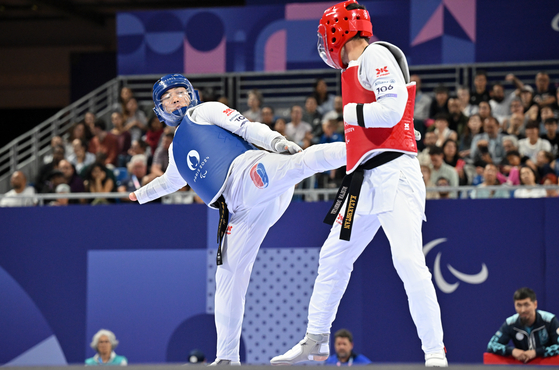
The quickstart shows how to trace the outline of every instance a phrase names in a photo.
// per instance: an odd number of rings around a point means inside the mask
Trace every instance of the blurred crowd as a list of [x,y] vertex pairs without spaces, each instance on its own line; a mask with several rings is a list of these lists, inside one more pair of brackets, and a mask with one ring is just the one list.
[[[417,75],[410,76],[417,86],[414,125],[423,137],[418,143],[418,155],[426,187],[440,187],[474,185],[477,189],[461,195],[444,189],[427,194],[428,199],[462,197],[479,198],[518,198],[555,197],[559,195],[555,190],[528,188],[508,191],[505,185],[557,185],[559,172],[557,160],[559,149],[558,125],[559,109],[559,91],[546,72],[536,73],[534,86],[524,83],[511,73],[502,81],[489,86],[486,73],[478,69],[472,89],[462,86],[452,92],[442,85],[435,88],[433,93],[422,92],[421,77]],[[50,153],[45,156],[41,168],[31,179],[20,171],[13,172],[11,180],[12,190],[7,194],[17,198],[1,198],[0,206],[21,206],[34,204],[33,199],[16,197],[38,193],[122,193],[122,198],[114,199],[99,197],[93,200],[59,198],[48,203],[52,205],[128,202],[128,194],[163,174],[168,164],[168,149],[173,139],[174,129],[160,122],[149,106],[140,107],[131,88],[123,87],[120,92],[119,99],[107,121],[95,116],[97,112],[87,112],[83,120],[74,124],[65,134],[52,139]],[[287,114],[277,114],[274,106],[266,104],[262,92],[255,90],[248,91],[246,107],[234,107],[250,120],[263,123],[305,148],[315,144],[344,141],[342,97],[331,93],[325,80],[319,79],[314,82],[312,94],[299,104],[291,106]],[[337,188],[345,173],[345,167],[309,178],[297,186],[301,188]],[[201,199],[189,191],[188,196],[165,198],[165,202],[202,203]],[[220,101],[229,106],[226,96],[215,97],[210,91],[202,91],[202,101]],[[498,190],[486,186],[504,186]],[[190,190],[187,186],[180,191]]]

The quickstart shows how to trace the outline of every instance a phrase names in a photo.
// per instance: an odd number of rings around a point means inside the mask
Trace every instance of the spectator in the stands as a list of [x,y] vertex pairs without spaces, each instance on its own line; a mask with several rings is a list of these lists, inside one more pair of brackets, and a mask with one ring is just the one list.
[[511,124],[511,120],[513,116],[522,117],[521,121],[520,128],[518,132],[523,133],[523,126],[525,123],[525,115],[524,108],[521,101],[519,97],[512,99],[510,105],[510,109],[511,115],[505,118],[503,122],[502,121],[502,126],[505,131],[509,131],[509,127]]
[[55,193],[57,194],[61,194],[61,197],[49,202],[48,205],[51,206],[66,206],[71,203],[69,202],[72,200],[67,197],[63,196],[63,194],[67,194],[71,193],[71,190],[69,185],[65,183],[62,183],[56,186]]
[[4,194],[5,196],[14,197],[12,198],[0,198],[0,207],[19,207],[32,206],[36,204],[36,199],[28,197],[35,195],[35,190],[32,186],[27,186],[27,178],[25,174],[21,171],[15,171],[11,176],[10,180],[11,190]]
[[149,161],[149,159],[153,153],[151,149],[147,143],[145,141],[141,140],[135,140],[137,141],[132,141],[131,147],[128,152],[129,157],[131,157],[138,154],[143,154],[147,156]]
[[50,152],[43,157],[43,164],[47,164],[51,162],[52,162],[54,149],[58,146],[60,146],[64,145],[66,153],[67,148],[66,144],[65,146],[63,140],[60,136],[54,136],[51,138],[50,145]]
[[164,126],[159,120],[157,116],[153,116],[148,123],[147,131],[145,137],[145,142],[150,146],[152,154],[156,152],[157,147],[164,132]]
[[73,154],[68,157],[69,162],[75,167],[77,173],[81,174],[83,169],[88,166],[94,163],[96,158],[94,154],[87,151],[87,146],[85,140],[77,138],[72,141],[73,150]]
[[[427,165],[421,164],[420,166],[425,186],[427,188],[435,187],[435,185],[431,180],[431,169],[429,165]],[[430,191],[429,190],[426,194],[426,199],[439,199],[439,195],[438,192]]]
[[470,97],[470,103],[473,105],[479,105],[480,102],[489,102],[490,98],[490,94],[487,87],[487,75],[485,71],[481,70],[477,70],[474,79],[474,88],[471,92]]
[[117,138],[118,146],[117,167],[121,167],[125,166],[127,157],[127,153],[130,148],[131,144],[131,136],[130,132],[125,129],[124,124],[124,119],[122,113],[118,112],[113,112],[111,115],[111,120],[114,128],[110,132]]
[[457,140],[457,133],[449,128],[448,115],[443,113],[438,113],[434,118],[434,122],[433,126],[434,128],[434,132],[437,137],[436,144],[438,146],[442,146],[445,141],[450,138],[450,139]]
[[142,185],[142,181],[147,174],[147,157],[141,153],[137,155],[133,156],[128,164],[128,177],[122,181],[120,186],[118,188],[118,192],[125,193],[127,195],[122,199],[125,201],[129,201],[128,196],[129,193],[138,190]]
[[526,135],[526,138],[519,140],[519,152],[523,155],[527,156],[535,163],[537,160],[537,153],[541,150],[551,152],[552,148],[550,142],[545,139],[540,138],[539,134],[539,130],[540,124],[536,121],[529,121],[526,125],[525,131]]
[[436,181],[435,186],[442,189],[438,192],[438,199],[445,199],[454,198],[457,196],[453,196],[454,192],[445,191],[441,190],[450,186],[450,180],[444,177],[439,177]]
[[[82,121],[75,124],[70,128],[66,148],[67,158],[73,153],[73,141],[77,138],[85,141],[86,147],[93,136],[93,132],[90,129],[85,123],[86,122]],[[72,146],[72,150],[68,150],[68,146]]]
[[539,179],[543,179],[548,173],[554,173],[554,171],[551,167],[551,164],[555,158],[552,153],[548,151],[541,150],[537,153],[536,162],[537,170]]
[[321,135],[319,143],[321,144],[325,143],[340,142],[344,141],[344,139],[342,135],[336,132],[338,125],[338,121],[335,119],[331,119],[323,125],[324,129],[324,133]]
[[95,122],[94,131],[94,137],[90,140],[88,151],[96,155],[102,152],[105,156],[104,164],[107,165],[109,164],[113,166],[117,164],[117,159],[119,151],[119,146],[117,138],[111,133],[106,130],[106,126],[105,122],[101,119],[97,119]]
[[431,178],[434,183],[437,184],[437,180],[441,177],[446,178],[449,182],[450,186],[454,187],[459,186],[459,178],[455,168],[449,165],[444,162],[444,154],[442,148],[437,146],[430,146],[431,168]]
[[503,166],[502,172],[507,175],[507,185],[520,185],[520,170],[522,166],[526,165],[535,166],[527,157],[522,157],[518,150],[512,150],[506,153],[507,166]]
[[535,89],[533,100],[541,107],[552,105],[552,104],[557,102],[556,99],[556,93],[557,89],[554,85],[550,83],[550,77],[548,73],[544,71],[536,73],[535,81],[536,91]]
[[461,86],[457,88],[457,95],[460,105],[461,111],[462,109],[463,114],[469,117],[474,114],[478,113],[478,106],[470,104],[470,90],[465,86]]
[[261,123],[262,123],[266,124],[270,129],[274,130],[275,118],[274,108],[270,106],[264,106],[263,108],[262,106],[261,117],[262,118]]
[[299,145],[303,145],[303,141],[307,135],[312,132],[312,126],[308,122],[302,121],[302,117],[303,113],[301,106],[297,105],[293,105],[291,109],[291,121],[286,125],[285,132],[287,138],[292,141]]
[[536,104],[533,99],[534,95],[534,91],[532,87],[529,85],[525,85],[521,88],[520,95],[520,99],[522,103],[525,112],[529,112],[528,111],[531,107],[535,105],[537,106],[537,102]]
[[343,101],[341,96],[335,96],[334,101],[334,109],[324,114],[322,118],[322,122],[323,124],[329,120],[334,119],[338,121],[338,127],[336,131],[342,134],[344,130],[343,119]]
[[131,140],[137,140],[141,138],[147,129],[147,119],[145,113],[139,109],[137,101],[135,98],[132,98],[127,101],[125,108],[127,108],[123,111],[124,125],[125,130],[129,131],[131,136]]
[[141,185],[144,185],[150,182],[157,177],[162,176],[166,170],[169,163],[169,153],[168,155],[169,148],[173,140],[174,134],[170,132],[163,135],[160,144],[156,150],[153,159],[151,166],[149,175],[144,178],[145,182]]
[[[531,167],[527,166],[522,166],[520,170],[520,185],[533,186],[537,185],[538,181],[537,173]],[[521,188],[514,191],[514,198],[540,198],[547,196],[546,190],[542,188],[528,189]]]
[[422,165],[431,165],[430,152],[430,146],[436,146],[437,138],[437,137],[434,131],[427,131],[423,137],[423,141],[424,149],[420,152],[419,152],[417,158],[418,156],[419,163]]
[[124,113],[126,110],[126,105],[130,99],[134,98],[134,94],[131,88],[130,88],[126,86],[122,86],[119,92],[118,101],[118,105],[114,107],[113,106],[114,110],[118,110],[119,112]]
[[318,113],[324,114],[334,109],[334,103],[335,95],[328,93],[328,87],[324,79],[317,79],[314,84],[313,88],[313,92],[312,94],[315,98],[317,102],[318,106]]
[[285,129],[286,131],[286,120],[282,117],[278,117],[275,122],[274,126],[274,130],[283,135],[284,136],[286,136]]
[[[558,179],[556,175],[552,173],[548,173],[550,174],[545,175],[542,181],[543,186],[544,185],[558,185]],[[559,192],[555,189],[546,189],[547,197],[559,197]]]
[[464,167],[466,163],[459,155],[458,151],[458,147],[456,141],[452,139],[446,139],[442,146],[443,154],[443,159],[445,163],[449,165],[455,169],[458,175],[459,179],[459,185],[468,185],[468,179],[467,175],[464,170]]
[[497,166],[493,164],[486,164],[483,174],[483,182],[477,186],[477,189],[471,191],[470,196],[473,199],[505,198],[510,198],[510,191],[505,188],[496,190],[489,190],[484,188],[491,186],[496,186],[501,185],[497,178],[498,170]]
[[414,124],[418,121],[425,121],[429,116],[429,112],[432,101],[432,97],[425,93],[421,89],[421,79],[419,75],[415,74],[410,76],[411,82],[416,82],[416,92],[414,112]]
[[128,363],[126,357],[117,355],[114,350],[119,343],[114,333],[110,330],[100,329],[93,337],[90,347],[96,351],[96,355],[85,360],[85,365],[91,366],[92,365],[107,365],[126,366]]
[[[84,182],[81,177],[77,174],[73,165],[67,160],[63,158],[59,163],[58,169],[61,171],[64,177],[64,182],[69,185],[71,193],[80,193],[85,192]],[[76,201],[70,203],[77,203],[77,199]]]
[[52,172],[57,169],[60,161],[65,158],[65,151],[64,146],[58,144],[53,150],[53,158],[51,162],[43,165],[39,170],[34,184],[35,189],[37,193],[48,193],[54,190],[50,182],[49,178]]
[[448,105],[449,93],[447,87],[440,85],[435,88],[435,99],[432,101],[429,112],[429,118],[434,119],[439,113],[449,114]]
[[545,125],[545,120],[546,120],[550,118],[555,118],[554,113],[551,107],[549,106],[545,106],[540,109],[540,133],[544,133],[546,132]]
[[261,122],[262,117],[261,116],[261,106],[263,102],[263,97],[261,91],[254,89],[248,92],[247,99],[247,104],[250,109],[242,113],[249,121],[256,122]]
[[545,133],[541,137],[551,143],[552,150],[551,151],[556,158],[559,154],[559,135],[557,135],[558,124],[558,120],[554,117],[550,117],[544,121]]
[[524,136],[522,132],[524,129],[524,115],[519,113],[514,113],[509,117],[508,122],[508,126],[506,129],[506,133],[510,135],[513,135],[519,139],[524,138]]
[[458,98],[450,98],[448,102],[449,115],[448,118],[448,124],[449,128],[457,133],[460,138],[464,132],[464,128],[467,126],[468,118],[467,116],[463,114],[460,108],[460,104]]
[[508,161],[507,154],[512,151],[518,151],[518,138],[513,135],[504,135],[502,139],[503,144],[503,148],[506,154],[504,158],[500,161],[501,171],[504,175],[508,176],[510,170]]
[[[86,132],[86,134],[88,130],[91,135],[91,137],[93,136],[94,126],[96,120],[96,116],[94,112],[90,111],[89,111],[85,113],[84,118],[84,122],[87,128]],[[86,140],[90,140],[88,139],[86,136]]]
[[[84,183],[87,192],[94,193],[108,193],[113,191],[115,187],[115,183],[107,174],[107,168],[102,164],[97,162],[88,167],[88,171]],[[99,204],[107,204],[111,202],[105,198],[96,198],[90,202],[92,205]]]
[[459,155],[463,158],[471,159],[470,151],[472,142],[474,137],[478,134],[483,132],[482,126],[482,122],[479,114],[474,114],[469,117],[468,122],[460,139],[459,151]]
[[491,107],[492,114],[502,125],[506,118],[510,116],[510,104],[513,99],[517,96],[515,91],[506,95],[503,85],[498,82],[493,85],[492,90],[492,96],[489,102]]
[[[488,118],[492,116],[492,114],[491,107],[489,103],[485,101],[483,101],[478,104],[479,109],[478,112],[483,123],[487,118]],[[500,126],[499,122],[497,122],[499,126]]]
[[499,132],[499,126],[497,120],[493,117],[489,117],[483,121],[483,133],[475,135],[472,142],[470,156],[474,162],[482,158],[487,163],[494,163],[499,164],[505,155],[502,140],[503,134]]
[[325,365],[335,365],[339,367],[343,366],[364,365],[370,364],[372,362],[365,356],[357,353],[353,351],[354,346],[352,333],[346,329],[339,329],[334,336],[334,345],[335,353],[328,357],[325,362]]
[[315,96],[310,96],[306,98],[303,113],[302,120],[311,124],[312,128],[311,133],[318,141],[323,132],[322,123],[322,116],[317,110],[317,104]]

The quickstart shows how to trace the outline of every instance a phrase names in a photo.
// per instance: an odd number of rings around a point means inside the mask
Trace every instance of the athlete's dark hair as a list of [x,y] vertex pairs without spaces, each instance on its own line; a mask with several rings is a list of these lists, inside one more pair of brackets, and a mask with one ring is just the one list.
[[[360,4],[352,3],[353,4],[349,4],[346,8],[348,10],[354,10],[361,9],[366,10],[366,8],[365,6]],[[356,39],[363,39],[367,41],[368,44],[370,39],[369,37],[365,37],[361,36],[360,35],[359,31],[351,40]]]
[[514,301],[521,300],[528,298],[533,302],[537,300],[535,292],[529,288],[525,287],[519,289],[515,292],[513,297]]

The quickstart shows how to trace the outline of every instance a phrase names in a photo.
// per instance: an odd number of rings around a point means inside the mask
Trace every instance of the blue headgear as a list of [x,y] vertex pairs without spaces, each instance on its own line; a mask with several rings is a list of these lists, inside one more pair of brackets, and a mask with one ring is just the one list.
[[[198,91],[194,89],[191,83],[183,75],[177,74],[169,74],[164,76],[154,84],[153,91],[154,111],[160,121],[174,127],[180,124],[188,109],[197,105],[200,104],[200,100]],[[166,91],[172,88],[176,88],[178,87],[183,87],[186,89],[190,99],[190,104],[186,107],[181,108],[170,113],[166,112],[162,105],[161,99]]]

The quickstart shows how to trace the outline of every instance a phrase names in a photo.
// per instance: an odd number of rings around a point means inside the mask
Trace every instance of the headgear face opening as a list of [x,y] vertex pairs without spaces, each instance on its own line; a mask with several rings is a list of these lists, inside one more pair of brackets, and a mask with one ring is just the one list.
[[163,77],[154,84],[153,91],[154,111],[161,122],[165,122],[168,126],[177,126],[183,119],[188,109],[200,104],[198,91],[194,89],[191,83],[183,76],[179,74],[170,74]]
[[343,63],[341,52],[344,45],[355,36],[358,34],[363,37],[372,37],[372,25],[368,11],[364,9],[359,9],[347,10],[347,6],[351,4],[358,4],[356,0],[348,0],[328,8],[324,13],[319,23],[318,30],[318,38],[317,49],[319,54],[325,63],[329,66],[336,69],[344,69],[348,65]]

